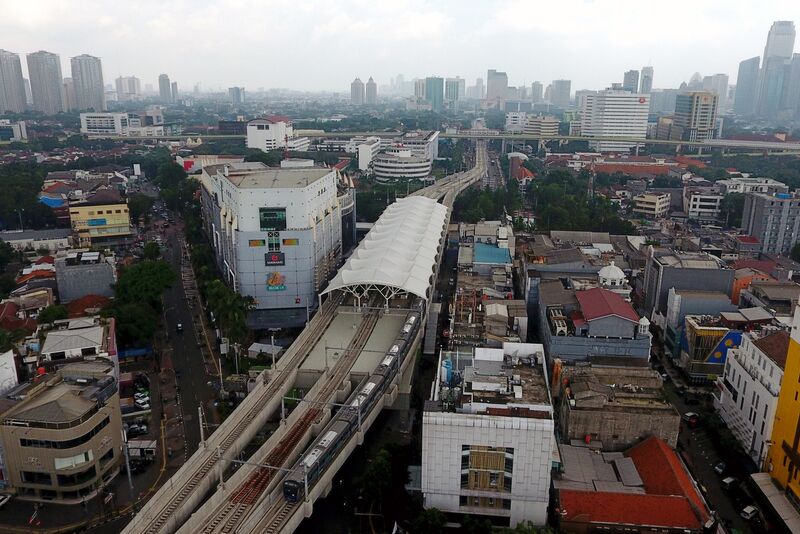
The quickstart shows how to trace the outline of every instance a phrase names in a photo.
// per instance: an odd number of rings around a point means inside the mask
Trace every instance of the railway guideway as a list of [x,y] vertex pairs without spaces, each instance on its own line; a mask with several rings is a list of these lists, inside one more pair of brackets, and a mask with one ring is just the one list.
[[[256,466],[258,464],[286,468],[303,450],[311,437],[316,435],[330,418],[330,411],[318,405],[301,402],[281,424],[266,443],[252,456],[247,465],[243,466],[180,529],[178,533],[201,533],[206,534],[234,532],[242,521],[251,513],[253,507],[282,477],[280,471]],[[340,401],[346,399],[350,389],[349,372],[375,328],[381,311],[373,308],[365,310],[365,315],[343,356],[333,367],[325,371],[305,397],[315,403],[329,402],[332,398]],[[280,397],[275,400],[280,404]]]

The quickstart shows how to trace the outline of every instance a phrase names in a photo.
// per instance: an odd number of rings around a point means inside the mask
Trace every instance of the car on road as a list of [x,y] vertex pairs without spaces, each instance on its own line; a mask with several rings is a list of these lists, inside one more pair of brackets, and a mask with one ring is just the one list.
[[687,389],[683,386],[677,386],[676,389],[676,394],[680,397],[684,397],[686,394]]
[[749,505],[744,508],[740,513],[741,517],[747,520],[752,520],[758,517],[760,511],[755,506]]
[[734,477],[726,477],[721,481],[721,485],[724,490],[729,490],[734,488],[739,485],[738,484],[738,480]]
[[718,475],[722,475],[724,472],[726,468],[726,463],[724,462],[720,462],[714,466],[714,470]]
[[687,412],[683,414],[682,418],[687,424],[691,428],[696,428],[700,423],[700,417],[698,413],[692,412]]
[[667,382],[671,380],[671,376],[667,373],[665,372],[661,374],[661,377],[664,382]]
[[686,405],[699,405],[701,401],[700,400],[696,395],[691,395],[686,397],[684,401]]
[[0,497],[0,508],[1,508],[11,500],[12,496],[11,494],[6,494],[1,496]]
[[181,332],[183,331],[183,327],[182,323],[177,323],[176,326],[176,332]]

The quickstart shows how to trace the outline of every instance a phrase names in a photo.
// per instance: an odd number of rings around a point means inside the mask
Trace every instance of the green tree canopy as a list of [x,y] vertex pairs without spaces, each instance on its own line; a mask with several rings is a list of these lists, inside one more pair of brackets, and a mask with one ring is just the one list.
[[725,221],[725,227],[741,227],[744,208],[745,195],[742,193],[730,193],[723,197],[720,207],[721,219]]
[[446,516],[439,510],[435,508],[429,508],[423,510],[413,522],[412,527],[412,531],[416,534],[438,534],[442,533],[447,520]]
[[39,323],[44,323],[51,324],[56,321],[66,319],[68,318],[68,309],[62,305],[52,305],[43,309],[40,313],[37,319]]
[[137,221],[142,216],[148,214],[153,205],[154,201],[152,197],[142,194],[133,194],[128,197],[128,205],[131,221]]
[[800,262],[800,242],[797,242],[792,248],[790,252],[790,257],[795,261],[796,261]]
[[156,260],[161,256],[161,251],[159,245],[155,242],[152,241],[145,244],[143,248],[143,253],[144,259],[149,260]]
[[136,302],[118,303],[116,301],[108,313],[116,318],[116,332],[122,345],[126,346],[145,345],[151,342],[155,335],[158,323],[158,314],[153,307],[144,302]]
[[128,267],[121,273],[115,286],[115,301],[124,304],[140,302],[146,303],[156,310],[161,310],[161,294],[166,288],[170,287],[175,278],[175,273],[167,262],[160,261],[144,261]]

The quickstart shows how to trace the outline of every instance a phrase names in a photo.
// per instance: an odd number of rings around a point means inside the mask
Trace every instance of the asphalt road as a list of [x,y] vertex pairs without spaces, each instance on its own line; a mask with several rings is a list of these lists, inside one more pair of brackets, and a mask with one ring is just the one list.
[[[180,281],[182,248],[183,244],[179,227],[172,225],[164,231],[164,241],[163,258],[171,264],[178,275],[178,280],[165,293],[165,327],[168,338],[169,356],[176,373],[185,426],[186,456],[190,456],[197,448],[200,442],[200,427],[198,421],[198,408],[201,404],[205,409],[207,423],[213,424],[213,402],[217,395],[217,390],[209,385],[210,378],[207,376],[200,345],[206,341],[198,337],[193,326],[193,313],[183,287]],[[176,332],[176,327],[179,323],[183,325],[183,332]]]

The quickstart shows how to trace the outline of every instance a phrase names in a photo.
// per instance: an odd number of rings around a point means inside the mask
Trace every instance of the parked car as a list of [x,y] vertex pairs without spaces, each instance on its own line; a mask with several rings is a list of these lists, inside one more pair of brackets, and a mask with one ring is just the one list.
[[700,425],[700,417],[698,413],[692,412],[687,412],[681,417],[687,424],[690,428],[694,428]]
[[0,508],[1,508],[11,500],[12,496],[11,494],[6,494],[1,496],[0,497]]
[[727,477],[722,480],[721,485],[724,490],[729,490],[736,487],[737,486],[739,481],[734,477]]
[[726,463],[724,462],[720,462],[714,466],[714,470],[717,474],[722,475],[726,468]]
[[759,510],[755,506],[749,505],[744,508],[740,513],[741,517],[747,520],[751,520],[756,518],[759,514]]
[[149,398],[148,401],[144,402],[136,400],[134,404],[135,404],[136,408],[140,409],[141,410],[149,410],[150,408]]
[[176,326],[176,332],[181,332],[183,331],[183,327],[182,323],[177,323]]
[[698,405],[700,404],[700,400],[697,396],[693,395],[686,397],[684,402],[688,405]]
[[677,396],[684,397],[686,393],[686,388],[683,386],[677,386],[676,389]]

